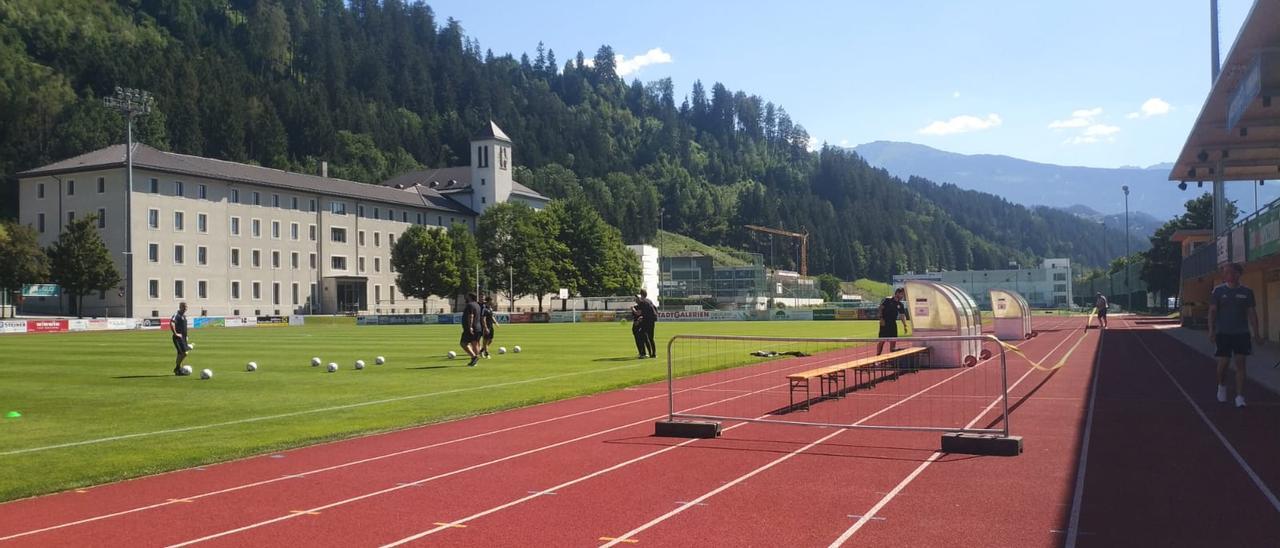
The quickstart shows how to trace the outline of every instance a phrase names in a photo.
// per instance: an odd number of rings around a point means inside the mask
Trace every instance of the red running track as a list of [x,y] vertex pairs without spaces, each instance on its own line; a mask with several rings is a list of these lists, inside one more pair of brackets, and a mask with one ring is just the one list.
[[[666,413],[665,385],[654,385],[280,453],[0,505],[0,541],[26,545],[322,545],[444,544],[449,545],[601,545],[621,537],[623,545],[828,545],[836,541],[870,545],[1196,545],[1258,545],[1280,537],[1280,511],[1266,495],[1280,485],[1277,398],[1254,388],[1251,407],[1242,412],[1213,402],[1209,362],[1154,329],[1117,325],[1105,333],[1079,330],[1080,318],[1036,320],[1043,335],[1021,345],[1030,358],[1051,364],[1071,352],[1063,368],[1044,373],[1009,355],[1013,433],[1024,436],[1027,452],[1015,459],[940,454],[937,433],[821,429],[753,423],[729,423],[719,440],[678,440],[652,437],[652,421]],[[826,356],[744,368],[742,379],[691,377],[677,382],[677,389],[709,388],[682,393],[681,406],[714,408],[750,397],[764,376],[785,383],[782,373],[845,357]],[[877,420],[924,405],[925,394],[884,413]],[[973,426],[984,427],[999,415],[974,416]],[[986,375],[994,368],[984,363],[973,374]]]

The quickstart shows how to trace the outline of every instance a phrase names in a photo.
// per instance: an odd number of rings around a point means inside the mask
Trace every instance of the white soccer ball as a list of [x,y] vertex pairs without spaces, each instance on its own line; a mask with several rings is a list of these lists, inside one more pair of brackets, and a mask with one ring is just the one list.
[[207,380],[213,378],[213,372],[209,369],[205,368],[201,372],[200,378],[203,380]]
[[246,371],[251,372],[256,371],[258,368],[256,362],[252,362],[252,361],[247,363],[246,367]]
[[186,346],[189,351],[194,349],[194,344],[188,342]]
[[332,373],[336,372],[339,368],[338,364],[331,362],[330,362],[327,367],[327,372]]
[[313,367],[321,365],[322,361],[319,357],[313,357],[311,361],[311,364]]
[[520,353],[521,351],[521,347],[517,345],[513,347],[513,351],[516,353]]
[[507,351],[506,347],[499,347],[498,352],[500,354],[505,354]]
[[355,369],[358,370],[363,370],[365,367],[365,362],[362,360],[357,360],[354,364]]
[[446,356],[450,359],[455,359],[457,355],[455,351],[449,351]]
[[383,356],[377,356],[375,359],[375,364],[380,365],[384,364],[386,360]]
[[191,375],[193,371],[192,367],[188,365],[183,365],[180,370],[182,375],[187,376],[187,375]]

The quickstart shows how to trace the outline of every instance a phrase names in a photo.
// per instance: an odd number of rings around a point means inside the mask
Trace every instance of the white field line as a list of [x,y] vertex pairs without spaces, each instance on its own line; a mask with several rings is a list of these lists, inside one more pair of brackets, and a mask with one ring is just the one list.
[[[50,526],[0,537],[0,541],[3,541],[121,516],[171,505],[183,501],[190,501],[219,495],[330,471],[420,451],[458,443],[529,427],[665,397],[665,394],[661,394],[521,424],[454,439],[434,443],[330,466],[290,474],[276,478],[243,484],[200,494],[168,498],[166,501]],[[678,390],[677,393],[691,391],[702,390],[708,387],[731,383],[801,367],[812,367],[816,364],[843,359],[842,355],[798,364],[794,364],[746,376]]]
[[[176,548],[215,539],[305,515],[305,512],[317,512],[410,487],[414,487],[433,481],[558,447],[665,418],[669,415],[663,414],[554,443],[435,475],[408,483],[402,483],[396,486],[356,496],[306,510],[301,513],[293,513],[275,518],[172,545],[168,548]],[[718,400],[683,410],[689,411],[745,397],[755,393],[747,393]],[[771,390],[777,386],[771,386],[760,391]]]
[[[943,454],[941,451],[936,451],[907,476],[843,533],[828,546],[833,548],[841,546],[867,523],[873,519],[879,511],[890,502],[917,477]],[[1037,370],[1030,367],[1022,376],[1009,387],[1010,392]],[[996,398],[987,408],[973,419],[966,428],[970,427],[975,423],[999,402],[1000,398]],[[1046,354],[1045,358],[1051,355],[1072,337],[1065,337]],[[1087,336],[1087,330],[1082,336]]]

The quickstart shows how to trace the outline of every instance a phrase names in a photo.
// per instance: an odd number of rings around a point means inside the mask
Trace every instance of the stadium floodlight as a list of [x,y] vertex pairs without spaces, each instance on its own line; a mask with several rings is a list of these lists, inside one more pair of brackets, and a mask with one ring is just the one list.
[[133,317],[133,264],[131,224],[132,216],[131,208],[133,189],[133,125],[135,117],[149,115],[154,105],[154,97],[148,91],[131,88],[116,87],[114,96],[102,98],[105,105],[123,114],[126,120],[126,147],[125,152],[127,169],[126,194],[126,209],[125,218],[130,220],[125,223],[126,236],[125,240],[126,268],[126,317]]
[[1185,181],[1178,183],[1178,188],[1183,191],[1187,190],[1188,186],[1186,182]]

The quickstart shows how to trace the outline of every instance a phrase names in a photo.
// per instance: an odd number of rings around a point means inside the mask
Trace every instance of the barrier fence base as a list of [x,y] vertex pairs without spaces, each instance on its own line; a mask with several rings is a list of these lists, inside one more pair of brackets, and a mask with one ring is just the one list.
[[947,433],[941,436],[941,451],[948,453],[997,456],[1018,456],[1022,451],[1022,436],[1003,436],[987,434]]
[[695,438],[717,438],[720,433],[720,422],[663,420],[655,423],[655,436],[662,437]]

